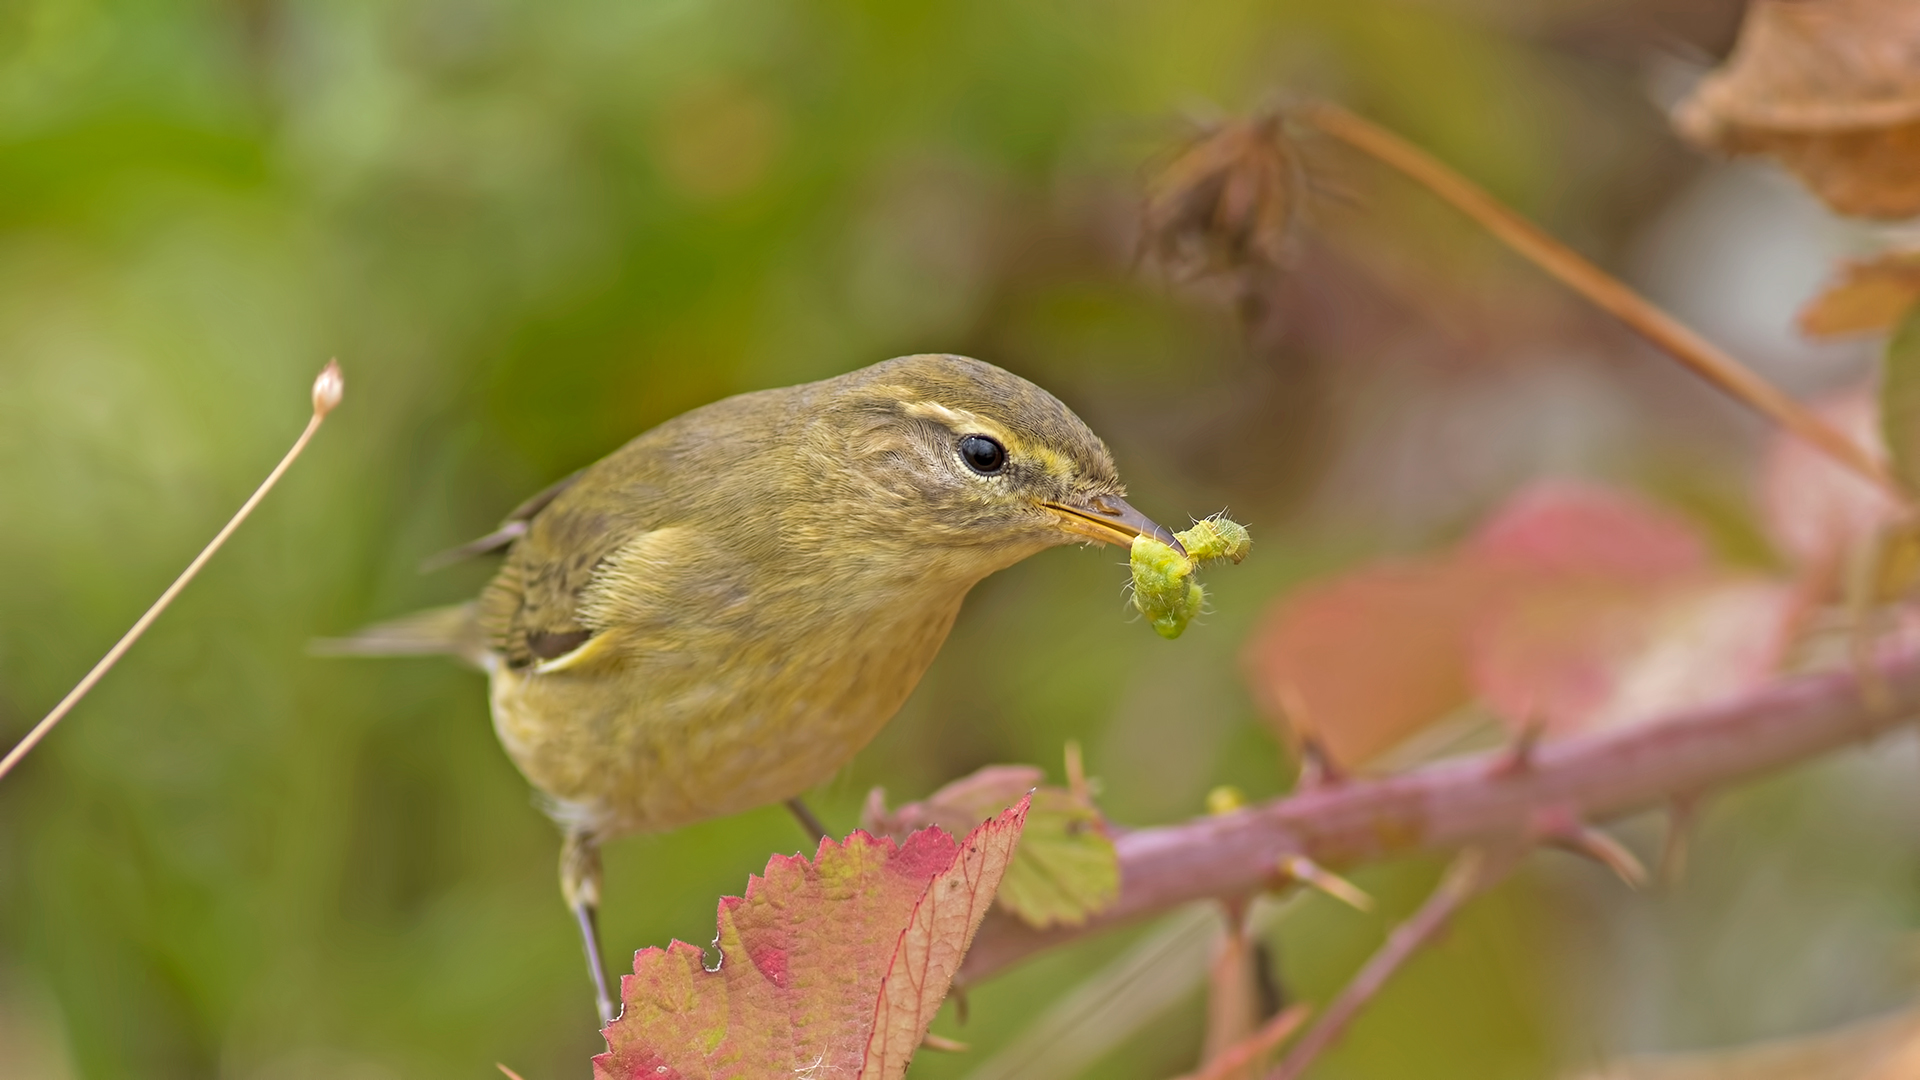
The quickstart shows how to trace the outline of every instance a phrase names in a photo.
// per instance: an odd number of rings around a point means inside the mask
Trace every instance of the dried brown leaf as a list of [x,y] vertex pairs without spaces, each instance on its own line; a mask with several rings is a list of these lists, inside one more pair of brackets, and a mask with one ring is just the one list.
[[1731,58],[1677,108],[1674,119],[1680,131],[1698,144],[1733,155],[1763,154],[1775,157],[1839,213],[1884,218],[1920,214],[1920,5],[1907,0],[1758,0],[1750,8]]
[[1920,298],[1920,250],[1894,250],[1861,260],[1849,260],[1840,266],[1838,276],[1799,312],[1798,321],[1801,332],[1811,337],[1829,338],[1879,332],[1891,328]]

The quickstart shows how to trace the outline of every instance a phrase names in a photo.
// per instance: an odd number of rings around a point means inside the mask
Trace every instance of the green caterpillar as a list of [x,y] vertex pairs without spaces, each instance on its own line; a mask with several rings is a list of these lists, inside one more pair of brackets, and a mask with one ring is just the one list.
[[1176,639],[1205,606],[1205,590],[1192,578],[1198,566],[1224,559],[1239,564],[1252,546],[1247,528],[1221,515],[1214,515],[1175,535],[1187,554],[1144,534],[1133,539],[1130,561],[1133,581],[1133,603],[1162,637]]

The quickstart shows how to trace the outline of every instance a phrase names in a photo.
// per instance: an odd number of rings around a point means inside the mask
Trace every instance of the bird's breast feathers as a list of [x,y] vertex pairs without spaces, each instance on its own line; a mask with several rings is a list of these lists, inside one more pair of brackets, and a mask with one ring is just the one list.
[[512,757],[534,783],[607,832],[662,829],[791,797],[830,777],[896,713],[943,643],[966,591],[964,584],[882,595],[849,585],[841,572],[757,575],[726,556],[726,545],[685,526],[650,530],[619,546],[581,591],[577,618],[592,634],[569,652],[525,666],[495,665],[493,695],[496,728]]

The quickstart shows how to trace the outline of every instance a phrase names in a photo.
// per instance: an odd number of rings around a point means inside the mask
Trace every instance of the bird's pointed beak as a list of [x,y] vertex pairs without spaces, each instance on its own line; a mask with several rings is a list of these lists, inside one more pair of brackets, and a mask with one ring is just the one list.
[[1093,541],[1130,547],[1136,535],[1148,535],[1184,554],[1184,548],[1171,532],[1144,515],[1118,496],[1101,494],[1082,502],[1045,502],[1040,505],[1056,514],[1061,529]]

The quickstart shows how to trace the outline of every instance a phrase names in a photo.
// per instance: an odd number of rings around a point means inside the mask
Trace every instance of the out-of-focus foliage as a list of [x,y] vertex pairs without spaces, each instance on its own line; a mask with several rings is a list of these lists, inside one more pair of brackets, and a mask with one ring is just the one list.
[[1920,1073],[1920,1015],[1910,1009],[1824,1032],[1775,1040],[1748,1047],[1686,1054],[1656,1055],[1625,1060],[1586,1075],[1579,1080],[1808,1080],[1898,1080]]
[[[1216,784],[1272,795],[1292,772],[1240,684],[1234,658],[1257,612],[1289,584],[1367,555],[1437,546],[1530,476],[1571,470],[1654,488],[1702,519],[1732,562],[1770,560],[1746,497],[1755,430],[1739,415],[1415,192],[1335,154],[1306,162],[1314,195],[1249,334],[1218,295],[1138,271],[1142,161],[1187,135],[1177,115],[1258,104],[1276,90],[1326,92],[1402,131],[1715,333],[1758,334],[1761,361],[1802,390],[1854,375],[1849,354],[1805,354],[1763,320],[1805,299],[1833,248],[1805,199],[1738,170],[1700,173],[1648,95],[1669,83],[1668,46],[1726,50],[1732,0],[1282,0],[1208,5],[561,0],[18,0],[0,7],[0,560],[0,734],[22,733],[120,633],[252,486],[304,421],[312,372],[338,354],[352,392],[284,486],[120,668],[0,792],[0,1070],[32,1077],[473,1078],[503,1060],[527,1077],[577,1075],[600,1047],[573,929],[552,888],[557,839],[492,739],[480,681],[442,663],[315,661],[307,641],[476,591],[484,562],[420,578],[420,558],[487,530],[522,497],[661,419],[726,393],[836,373],[901,352],[949,348],[999,362],[1054,389],[1109,439],[1138,506],[1165,522],[1226,504],[1263,542],[1178,643],[1132,627],[1114,552],[1053,551],[983,584],[914,701],[815,807],[844,830],[873,783],[912,799],[987,762],[1050,761],[1078,737],[1113,820],[1141,824],[1197,813]],[[1625,899],[1602,873],[1552,862],[1464,914],[1456,934],[1393,984],[1320,1071],[1330,1077],[1532,1076],[1591,1052],[1735,1042],[1853,1017],[1899,996],[1914,923],[1911,762],[1859,754],[1727,799],[1704,824],[1687,892]],[[716,898],[803,838],[777,808],[609,849],[608,957],[675,938],[704,941]],[[1365,870],[1380,918],[1306,904],[1270,936],[1288,992],[1322,1002],[1422,891],[1430,867]],[[1131,940],[1120,934],[1049,956],[971,992],[969,1022],[936,1025],[981,1050],[915,1061],[915,1077],[961,1077]],[[1191,1067],[1204,1021],[1196,994],[1089,1068],[1099,1077],[1170,1077]]]
[[1559,734],[1645,720],[1738,695],[1773,676],[1791,641],[1806,599],[1791,583],[1729,572],[1710,563],[1702,537],[1686,522],[1619,491],[1549,482],[1518,493],[1454,552],[1366,567],[1293,595],[1278,605],[1248,646],[1249,674],[1277,723],[1312,737],[1338,762],[1354,766],[1477,700],[1517,732],[1533,729]]

